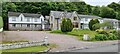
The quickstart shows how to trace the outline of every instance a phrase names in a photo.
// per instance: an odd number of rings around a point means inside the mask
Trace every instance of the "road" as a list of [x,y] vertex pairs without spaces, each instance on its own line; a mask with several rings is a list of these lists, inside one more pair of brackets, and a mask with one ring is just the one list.
[[[68,51],[71,52],[118,52],[118,44],[114,45],[111,45],[99,47],[95,48],[89,48],[91,49],[87,48],[89,49],[84,49],[82,50],[83,49],[79,50]],[[119,45],[120,47],[120,44]]]

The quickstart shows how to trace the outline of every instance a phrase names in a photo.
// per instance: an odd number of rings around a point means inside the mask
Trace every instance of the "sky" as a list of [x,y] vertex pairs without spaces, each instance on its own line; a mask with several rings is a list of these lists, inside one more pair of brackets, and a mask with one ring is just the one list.
[[118,3],[120,0],[82,0],[84,1],[88,4],[92,5],[93,6],[104,6],[102,5],[106,6],[111,3],[114,2]]

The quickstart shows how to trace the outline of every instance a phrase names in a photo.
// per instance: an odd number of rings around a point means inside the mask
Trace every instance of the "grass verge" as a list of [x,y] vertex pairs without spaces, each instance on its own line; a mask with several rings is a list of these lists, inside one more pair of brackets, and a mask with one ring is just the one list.
[[74,30],[70,32],[64,33],[60,30],[56,30],[54,31],[49,32],[52,33],[63,34],[76,36],[79,40],[82,40],[82,38],[84,34],[88,34],[90,37],[91,38],[95,37],[95,35],[97,32],[89,30]]

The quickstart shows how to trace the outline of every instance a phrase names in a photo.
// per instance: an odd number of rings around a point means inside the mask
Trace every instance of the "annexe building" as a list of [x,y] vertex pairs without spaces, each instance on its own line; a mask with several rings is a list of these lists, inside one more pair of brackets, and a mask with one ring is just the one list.
[[44,19],[43,15],[39,14],[25,13],[12,12],[8,12],[8,18],[9,20],[8,21],[9,25],[8,23],[9,30],[43,30],[45,27],[44,23]]

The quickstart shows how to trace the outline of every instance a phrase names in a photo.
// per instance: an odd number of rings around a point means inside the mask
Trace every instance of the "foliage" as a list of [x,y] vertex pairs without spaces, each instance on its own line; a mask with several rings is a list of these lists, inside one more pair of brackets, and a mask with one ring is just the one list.
[[115,13],[114,9],[107,7],[102,6],[100,12],[100,16],[104,18],[115,18],[116,16],[116,11]]
[[72,23],[70,19],[63,18],[61,26],[61,31],[64,32],[71,32],[73,28],[73,27]]
[[94,30],[99,29],[100,29],[101,25],[100,27],[100,23],[97,23],[92,26],[92,27]]
[[101,41],[106,40],[108,39],[106,35],[104,34],[96,34],[95,37],[96,40],[100,41],[101,39]]
[[63,34],[75,36],[80,40],[82,40],[84,34],[86,33],[91,37],[89,38],[94,38],[94,37],[96,33],[95,31],[87,30],[79,30],[75,29],[70,32],[64,33],[60,30],[51,31],[50,33],[52,33]]
[[70,32],[73,30],[73,25],[70,19],[67,19],[66,26],[67,24],[67,31]]
[[62,19],[61,30],[63,32],[67,32],[67,29],[66,18],[64,18]]
[[120,20],[120,13],[119,11],[116,15],[116,19]]
[[99,23],[98,19],[91,19],[89,23],[89,29],[92,30],[97,30],[93,28],[95,27],[93,25],[97,23]]
[[95,31],[99,34],[104,34],[108,35],[108,32],[102,29],[98,29]]
[[100,12],[100,7],[99,6],[95,6],[92,10],[92,14],[95,15],[99,16]]
[[110,22],[106,21],[107,22],[101,23],[101,27],[103,28],[107,27],[107,29],[113,29],[113,26]]
[[0,17],[0,28],[4,27],[3,26],[3,21],[1,15]]

